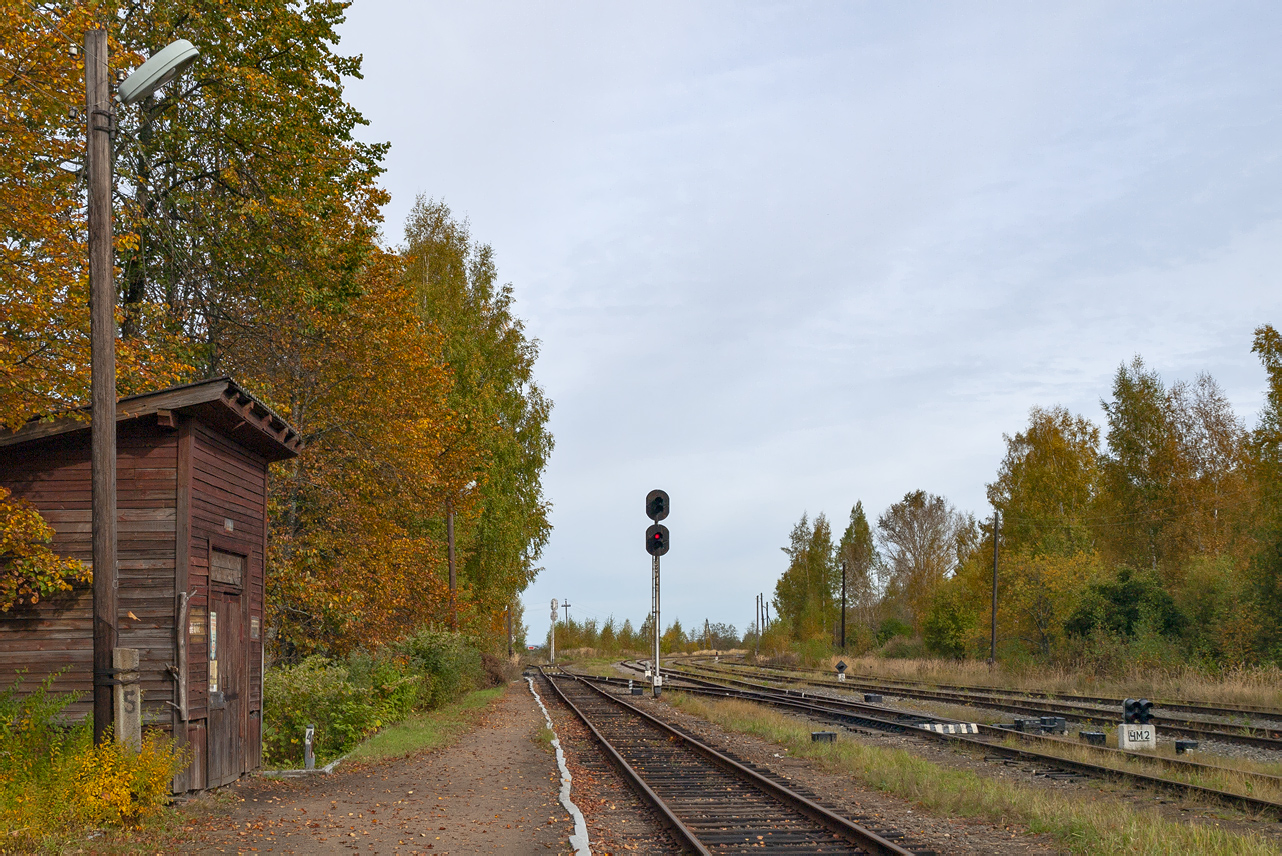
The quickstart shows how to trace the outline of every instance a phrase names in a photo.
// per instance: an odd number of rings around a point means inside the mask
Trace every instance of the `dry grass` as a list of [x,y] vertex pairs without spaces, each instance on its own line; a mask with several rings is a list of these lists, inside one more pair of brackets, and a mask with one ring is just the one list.
[[[1084,744],[1053,740],[1037,740],[1030,744],[1012,734],[1003,741],[1005,745],[1021,749],[1028,748],[1038,752],[1068,759],[1100,765],[1121,771],[1144,773],[1199,786],[1282,803],[1282,783],[1266,778],[1272,773],[1261,770],[1249,770],[1237,765],[1207,763],[1207,767],[1181,766],[1177,767],[1145,759],[1148,753],[1122,754],[1103,752]],[[1209,759],[1197,758],[1198,763],[1204,763]]]
[[1260,836],[1228,832],[1212,826],[1168,821],[1155,810],[1137,810],[1117,801],[1105,799],[1078,799],[1054,790],[980,776],[973,772],[939,766],[903,750],[870,746],[851,740],[840,740],[835,744],[812,744],[810,734],[813,724],[747,702],[710,700],[673,693],[667,698],[681,709],[735,731],[748,733],[785,746],[793,756],[811,759],[831,770],[852,776],[870,787],[908,799],[938,814],[980,818],[999,825],[1016,821],[1035,833],[1050,833],[1069,853],[1124,854],[1239,856],[1279,853],[1279,848]]
[[[1010,719],[1010,714],[997,710],[917,699],[892,699],[887,701],[891,707],[918,712],[942,718],[994,725]],[[1254,774],[1269,776],[1282,776],[1282,763],[1258,761],[1243,757],[1196,753],[1193,757],[1180,759],[1218,767],[1241,774],[1248,779]],[[1106,732],[1108,746],[1117,749],[1116,727],[1109,725],[1097,725],[1092,728]],[[1164,743],[1154,754],[1172,758],[1177,757],[1172,743]],[[1282,801],[1282,794],[1265,798],[1276,801]],[[1253,789],[1239,792],[1258,795]],[[836,690],[842,689],[841,685],[835,683],[832,688]],[[1083,744],[1082,751],[1091,752],[1090,748]]]
[[[847,658],[848,673],[855,676],[974,686],[987,686],[1026,691],[1076,693],[1123,697],[1148,697],[1156,699],[1266,707],[1282,711],[1282,670],[1275,666],[1245,667],[1228,671],[1220,675],[1209,675],[1190,667],[1165,669],[1137,668],[1120,678],[1100,678],[1092,674],[1057,666],[990,667],[986,662],[973,660],[893,659],[874,657]],[[834,667],[838,658],[833,656],[831,663]]]

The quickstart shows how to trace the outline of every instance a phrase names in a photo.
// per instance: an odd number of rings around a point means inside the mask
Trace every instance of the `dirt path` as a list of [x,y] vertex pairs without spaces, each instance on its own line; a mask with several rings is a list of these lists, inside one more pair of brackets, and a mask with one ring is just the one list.
[[515,681],[472,730],[451,746],[399,761],[339,768],[334,775],[287,781],[252,779],[189,805],[192,836],[183,853],[282,853],[315,854],[362,852],[394,854],[543,853],[568,853],[573,824],[558,800],[559,777],[554,756],[534,739],[545,722],[524,681]]

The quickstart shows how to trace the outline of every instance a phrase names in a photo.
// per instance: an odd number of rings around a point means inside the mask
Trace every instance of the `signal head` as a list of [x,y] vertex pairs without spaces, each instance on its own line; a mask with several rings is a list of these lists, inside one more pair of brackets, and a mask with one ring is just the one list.
[[653,556],[661,556],[667,553],[669,548],[669,532],[666,526],[656,523],[646,529],[646,551]]
[[656,522],[663,520],[669,515],[670,503],[668,495],[665,491],[656,489],[649,492],[646,497],[646,515]]
[[1136,711],[1137,717],[1138,724],[1148,724],[1153,717],[1153,712],[1154,703],[1147,699],[1140,699],[1137,703],[1137,707]]

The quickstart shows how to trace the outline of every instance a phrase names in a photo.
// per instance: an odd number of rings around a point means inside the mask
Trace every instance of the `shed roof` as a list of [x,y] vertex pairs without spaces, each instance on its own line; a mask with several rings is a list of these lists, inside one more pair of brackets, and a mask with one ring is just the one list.
[[[194,417],[271,461],[296,457],[303,445],[299,432],[261,401],[247,392],[230,378],[225,376],[122,398],[117,402],[116,421],[121,422],[154,414],[177,413]],[[14,432],[0,434],[0,447],[11,446],[72,432],[89,430],[90,422],[82,417],[90,408],[84,407],[48,418],[33,420]]]

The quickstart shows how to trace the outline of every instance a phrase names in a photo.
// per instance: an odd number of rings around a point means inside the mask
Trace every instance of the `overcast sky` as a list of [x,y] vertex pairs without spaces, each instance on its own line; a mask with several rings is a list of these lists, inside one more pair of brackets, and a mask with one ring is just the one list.
[[1250,425],[1263,398],[1264,373],[1249,350],[1254,327],[1282,323],[1282,4],[1075,3],[455,2],[355,0],[338,49],[364,55],[364,80],[349,83],[348,98],[371,121],[362,138],[388,142],[386,240],[396,245],[416,194],[445,200],[495,252],[502,279],[514,283],[518,311],[543,346],[536,373],[552,400],[556,448],[544,482],[555,526],[539,578],[524,595],[531,642],[545,636],[551,596],[572,602],[572,616],[642,620],[649,610],[649,557],[643,552],[644,494],[658,486],[672,495],[672,550],[663,560],[663,618],[701,627],[705,618],[746,628],[757,591],[770,591],[787,562],[780,549],[801,513],[827,513],[839,534],[857,498],[874,518],[908,491],[925,488],[982,517],[991,513],[984,495],[1004,450],[1002,435],[1023,428],[1030,406],[1062,404],[1097,421],[1117,365],[1139,353],[1170,382],[1210,371]]

